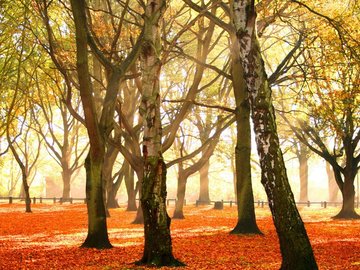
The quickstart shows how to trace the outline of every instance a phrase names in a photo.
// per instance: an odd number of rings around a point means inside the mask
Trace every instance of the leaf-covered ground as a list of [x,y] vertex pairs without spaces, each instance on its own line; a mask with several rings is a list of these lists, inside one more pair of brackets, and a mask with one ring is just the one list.
[[[19,204],[0,204],[0,269],[101,269],[105,270],[116,269],[145,269],[134,266],[133,262],[141,258],[143,243],[143,230],[141,225],[131,225],[135,212],[127,212],[123,209],[117,209],[111,210],[111,216],[108,220],[109,236],[114,248],[109,250],[84,249],[79,247],[86,236],[87,220],[85,205],[56,205],[44,204],[33,205],[33,214],[24,213],[24,206]],[[268,208],[257,208],[258,224],[265,236],[243,236],[229,235],[229,231],[236,225],[236,207],[227,207],[223,210],[214,210],[210,207],[185,206],[185,220],[173,220],[171,225],[174,255],[187,265],[184,269],[279,269],[281,261],[277,237]],[[338,209],[320,209],[304,208],[300,210],[305,223],[315,254],[320,269],[360,269],[360,221],[335,221],[330,219]],[[171,205],[168,212],[172,215]]]

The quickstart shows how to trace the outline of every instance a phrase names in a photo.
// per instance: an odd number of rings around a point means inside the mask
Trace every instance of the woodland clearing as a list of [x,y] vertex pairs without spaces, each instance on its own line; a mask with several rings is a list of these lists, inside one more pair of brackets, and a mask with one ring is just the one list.
[[[87,233],[87,219],[86,206],[81,204],[64,204],[60,205],[40,204],[32,205],[33,213],[24,213],[24,204],[0,204],[0,269],[122,269],[148,269],[144,267],[134,266],[135,261],[141,258],[143,247],[143,226],[130,224],[135,216],[135,212],[126,212],[124,208],[110,209],[111,216],[108,220],[109,237],[114,248],[106,250],[100,250],[79,248]],[[215,210],[210,206],[184,206],[185,219],[181,220],[172,219],[171,228],[174,255],[188,266],[180,269],[279,269],[281,261],[279,246],[275,230],[271,218],[270,211],[266,208],[256,208],[258,225],[264,236],[246,236],[230,235],[229,231],[236,225],[237,217],[236,207],[226,207],[222,210]],[[300,210],[320,269],[360,269],[360,220],[332,220],[331,216],[337,214],[338,208],[321,208],[305,207]],[[167,213],[172,214],[173,209],[170,205]],[[160,269],[171,269],[164,267]]]

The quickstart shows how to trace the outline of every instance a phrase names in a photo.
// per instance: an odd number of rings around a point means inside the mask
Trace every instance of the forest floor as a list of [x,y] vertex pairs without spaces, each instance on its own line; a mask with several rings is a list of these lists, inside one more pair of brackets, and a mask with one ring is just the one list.
[[[143,226],[130,224],[134,217],[136,212],[127,212],[122,208],[110,210],[111,216],[108,220],[109,238],[114,247],[109,250],[101,250],[78,248],[86,237],[87,227],[86,205],[80,204],[54,204],[40,204],[32,205],[33,214],[24,213],[24,205],[18,204],[0,204],[0,269],[100,269],[104,270],[121,269],[146,269],[134,265],[134,261],[141,259],[143,247]],[[210,206],[197,207],[193,206],[185,206],[185,220],[172,220],[171,228],[173,243],[174,256],[183,262],[188,266],[179,269],[209,270],[214,269],[279,269],[281,262],[278,240],[276,234],[268,208],[256,208],[258,224],[264,236],[246,236],[230,235],[229,231],[235,226],[237,218],[236,207],[227,207],[223,210],[215,210]],[[313,247],[316,258],[320,269],[360,269],[360,220],[332,220],[331,218],[340,209],[332,208],[311,208],[303,207],[300,211]],[[168,212],[172,215],[173,209],[170,205]]]

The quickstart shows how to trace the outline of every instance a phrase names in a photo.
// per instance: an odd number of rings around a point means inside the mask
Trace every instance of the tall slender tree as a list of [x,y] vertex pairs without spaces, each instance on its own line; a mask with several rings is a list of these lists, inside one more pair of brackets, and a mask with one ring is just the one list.
[[238,220],[236,226],[231,232],[231,234],[261,234],[256,222],[251,174],[251,137],[250,114],[250,107],[246,85],[243,74],[243,69],[240,56],[239,43],[234,34],[232,34],[231,45],[231,69],[233,88],[236,105],[235,115],[236,119],[236,136],[235,159],[236,193],[238,216]]
[[290,187],[282,154],[277,133],[275,114],[272,102],[272,97],[270,85],[266,74],[259,44],[256,34],[256,14],[254,0],[230,0],[231,8],[231,18],[236,30],[236,35],[240,44],[239,49],[246,83],[249,93],[249,97],[256,140],[262,173],[261,180],[265,188],[273,218],[280,242],[280,246],[282,257],[282,262],[281,269],[290,269],[294,270],[301,269],[318,269],[309,239],[308,238],[304,225],[296,207],[294,197]]
[[[123,60],[122,58],[114,63],[99,49],[97,42],[98,41],[88,29],[86,5],[84,0],[79,1],[71,1],[75,27],[77,55],[77,67],[78,79],[80,87],[80,94],[84,111],[85,121],[90,143],[89,153],[85,161],[86,175],[86,188],[88,215],[88,235],[82,247],[109,248],[111,245],[108,239],[106,223],[106,213],[104,205],[104,193],[103,168],[105,155],[109,138],[114,127],[114,118],[117,99],[121,80],[124,79],[126,73],[136,60],[140,49],[141,35],[130,51]],[[88,51],[88,45],[91,47],[92,51],[106,68],[108,72],[107,84],[102,104],[101,116],[96,109],[89,70]]]
[[160,59],[161,47],[160,26],[166,7],[166,0],[148,0],[145,8],[144,21],[144,39],[140,56],[142,69],[142,100],[139,110],[144,122],[143,148],[144,168],[144,174],[142,183],[141,202],[144,218],[144,227],[145,241],[143,257],[137,264],[143,264],[157,266],[177,266],[182,265],[179,261],[175,259],[172,253],[172,243],[170,233],[170,224],[171,220],[167,213],[166,206],[166,166],[162,154],[162,144],[161,142],[162,130],[160,114],[160,73],[162,64]]
[[106,214],[103,196],[102,169],[105,152],[105,142],[104,133],[102,129],[99,125],[94,99],[93,98],[91,80],[89,71],[88,52],[87,24],[86,13],[86,5],[84,0],[77,1],[73,0],[71,2],[75,25],[77,66],[77,70],[80,89],[80,95],[84,111],[85,121],[90,143],[90,147],[88,155],[85,161],[86,175],[86,191],[88,215],[88,234],[86,239],[82,246],[83,247],[108,248],[112,247],[108,238],[106,220]]
[[[33,77],[34,71],[38,68],[42,57],[34,53],[36,46],[32,41],[28,39],[29,31],[29,19],[30,13],[23,3],[16,3],[19,7],[13,10],[11,5],[6,5],[2,11],[2,15],[3,24],[10,28],[2,30],[9,37],[5,40],[2,40],[0,69],[2,69],[1,76],[0,90],[2,102],[2,108],[1,119],[3,122],[7,144],[21,171],[22,187],[20,194],[25,196],[25,204],[26,212],[31,212],[30,187],[29,178],[40,155],[40,140],[37,135],[38,143],[30,144],[30,138],[33,126],[31,116],[31,94],[29,90],[33,82]],[[20,20],[13,20],[14,16]],[[33,152],[32,146],[36,150]]]

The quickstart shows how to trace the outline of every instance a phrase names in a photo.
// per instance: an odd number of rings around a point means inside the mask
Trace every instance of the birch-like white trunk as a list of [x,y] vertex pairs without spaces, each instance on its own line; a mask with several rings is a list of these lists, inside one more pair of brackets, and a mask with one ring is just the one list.
[[274,222],[279,238],[282,257],[282,262],[281,269],[301,270],[318,269],[308,237],[303,223],[296,207],[293,194],[290,187],[282,154],[277,133],[275,114],[272,103],[271,90],[268,81],[255,29],[256,15],[254,1],[246,0],[231,0],[231,6],[232,18],[238,40],[240,44],[240,54],[242,62],[246,84],[249,92],[249,97],[256,140],[262,174],[261,181],[265,188],[267,195]]
[[138,263],[147,265],[158,266],[176,266],[181,264],[172,256],[172,246],[170,232],[170,222],[171,220],[166,211],[166,167],[162,155],[161,139],[162,133],[160,114],[160,87],[159,82],[161,66],[161,62],[159,56],[161,52],[160,25],[161,20],[166,7],[166,0],[149,0],[147,3],[144,18],[144,38],[141,53],[142,82],[143,90],[140,108],[140,113],[144,122],[143,152],[144,162],[144,173],[142,185],[141,200],[142,211],[143,209],[145,241],[143,257]]

